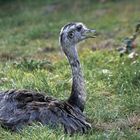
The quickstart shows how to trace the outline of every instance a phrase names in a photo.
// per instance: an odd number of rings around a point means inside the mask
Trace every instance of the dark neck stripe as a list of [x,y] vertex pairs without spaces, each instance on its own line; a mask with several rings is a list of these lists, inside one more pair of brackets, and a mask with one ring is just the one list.
[[77,25],[74,23],[70,23],[66,25],[65,25],[63,29],[64,30],[67,28],[69,28],[74,25]]

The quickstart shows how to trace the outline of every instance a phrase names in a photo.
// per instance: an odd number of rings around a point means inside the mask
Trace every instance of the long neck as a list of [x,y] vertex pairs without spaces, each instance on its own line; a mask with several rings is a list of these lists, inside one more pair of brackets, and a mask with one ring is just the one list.
[[72,49],[71,50],[67,52],[67,50],[65,53],[68,59],[71,66],[72,72],[72,89],[71,94],[68,100],[68,101],[71,105],[76,106],[82,111],[84,110],[84,108],[86,97],[85,85],[83,76],[82,71],[80,66],[80,62],[78,56],[77,51],[75,46],[72,46],[68,49]]

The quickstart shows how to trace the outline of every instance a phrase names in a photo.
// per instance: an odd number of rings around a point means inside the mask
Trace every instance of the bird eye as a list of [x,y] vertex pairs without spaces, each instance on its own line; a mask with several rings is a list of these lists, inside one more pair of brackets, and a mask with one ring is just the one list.
[[80,26],[77,26],[77,30],[78,32],[81,31],[82,27],[82,25],[78,25]]
[[74,36],[74,31],[70,31],[68,34],[69,39],[70,38],[73,38]]

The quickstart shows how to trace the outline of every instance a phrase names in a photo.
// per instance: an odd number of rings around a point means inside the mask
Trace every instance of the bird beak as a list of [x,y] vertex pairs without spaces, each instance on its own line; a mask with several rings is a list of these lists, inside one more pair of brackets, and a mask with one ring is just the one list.
[[98,35],[97,34],[96,30],[90,29],[86,29],[83,34],[85,37],[86,38],[94,38]]

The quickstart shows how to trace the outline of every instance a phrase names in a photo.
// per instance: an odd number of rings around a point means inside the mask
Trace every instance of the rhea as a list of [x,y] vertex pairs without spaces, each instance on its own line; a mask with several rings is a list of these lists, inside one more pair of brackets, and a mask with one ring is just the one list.
[[54,98],[46,96],[45,94],[32,91],[24,90],[20,90],[14,89],[0,92],[0,125],[5,128],[14,131],[18,131],[22,129],[25,125],[29,125],[35,122],[39,122],[44,125],[48,125],[53,128],[59,127],[63,128],[65,133],[73,134],[78,132],[83,133],[87,132],[91,127],[90,123],[88,123],[85,116],[83,112],[85,104],[86,98],[86,94],[84,80],[77,52],[76,44],[85,39],[90,38],[94,38],[96,34],[96,30],[89,29],[82,23],[75,22],[77,23],[70,23],[66,25],[61,29],[59,38],[61,47],[65,54],[68,60],[72,70],[72,88],[70,97],[65,101],[61,101]]

